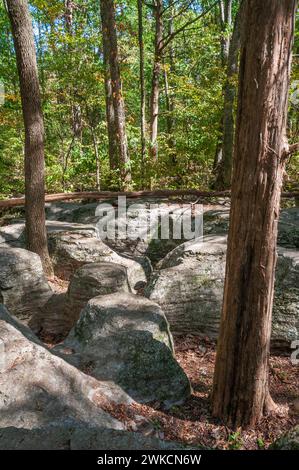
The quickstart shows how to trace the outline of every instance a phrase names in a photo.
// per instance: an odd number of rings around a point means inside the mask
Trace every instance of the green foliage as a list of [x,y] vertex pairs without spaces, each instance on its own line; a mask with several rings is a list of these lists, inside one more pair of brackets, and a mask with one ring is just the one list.
[[[68,31],[65,24],[63,0],[35,0],[29,3],[33,21],[44,113],[46,137],[46,180],[48,192],[54,192],[96,189],[96,144],[99,156],[102,189],[113,189],[118,187],[119,172],[109,170],[108,145],[106,119],[103,60],[99,3],[91,0],[75,0],[72,31]],[[165,50],[161,80],[158,150],[159,155],[158,162],[153,164],[149,158],[150,145],[148,136],[145,174],[148,186],[174,189],[183,187],[208,189],[213,181],[213,163],[220,132],[223,101],[223,86],[226,72],[221,62],[220,49],[221,32],[218,9],[214,8],[211,12],[176,37]],[[13,43],[6,11],[0,3],[0,80],[5,84],[5,104],[0,107],[0,197],[24,193],[23,161],[24,138],[19,87]],[[133,179],[132,188],[142,188],[140,129],[139,53],[137,5],[135,0],[117,1],[117,22],[123,87],[126,109],[126,124]],[[154,21],[152,8],[144,6],[144,36],[147,115],[148,119],[152,69],[154,56]],[[179,15],[174,15],[173,28],[177,29],[213,4],[210,0],[194,2]],[[293,142],[299,139],[298,106],[290,105],[290,136]],[[296,178],[298,163],[293,159],[289,168],[289,187]],[[292,82],[299,80],[298,58],[295,57]],[[167,107],[166,91],[164,78],[167,74],[171,110]],[[170,10],[166,10],[164,18],[165,34],[167,34]],[[175,2],[176,9],[191,3],[186,1]],[[295,49],[298,55],[299,39],[297,30]],[[239,2],[235,0],[233,8],[235,15]],[[172,124],[171,135],[168,130],[170,120]]]
[[229,439],[228,437],[229,449],[232,450],[239,450],[242,448],[243,444],[243,443],[240,431],[237,431],[237,432],[230,434]]
[[257,441],[257,445],[260,450],[264,450],[265,448],[265,443],[263,439],[262,438],[258,438]]

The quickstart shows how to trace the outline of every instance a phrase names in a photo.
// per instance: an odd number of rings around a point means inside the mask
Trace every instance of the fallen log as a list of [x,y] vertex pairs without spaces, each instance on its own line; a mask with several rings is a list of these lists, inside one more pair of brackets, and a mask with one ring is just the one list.
[[[228,198],[231,196],[230,191],[214,191],[210,192],[191,189],[182,190],[166,190],[144,191],[122,192],[107,191],[97,192],[86,192],[64,193],[46,195],[45,202],[53,202],[77,200],[85,200],[89,199],[94,200],[104,200],[116,198],[122,196],[129,198],[166,198],[184,196],[194,196],[198,198],[226,197]],[[25,205],[25,198],[11,198],[13,199],[0,200],[0,208],[11,208]],[[282,193],[282,198],[299,198],[299,192],[286,192]]]

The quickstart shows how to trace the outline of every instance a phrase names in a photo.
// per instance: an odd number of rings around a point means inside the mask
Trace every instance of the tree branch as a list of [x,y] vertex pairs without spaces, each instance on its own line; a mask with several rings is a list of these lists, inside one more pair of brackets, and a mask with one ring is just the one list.
[[[216,191],[208,192],[192,189],[190,190],[187,189],[183,190],[166,190],[146,191],[124,192],[114,192],[110,191],[98,192],[85,192],[71,193],[51,194],[45,196],[45,202],[55,202],[69,200],[84,200],[88,199],[95,200],[104,200],[116,198],[119,196],[125,196],[128,198],[169,198],[173,197],[175,198],[187,196],[193,196],[197,198],[224,197],[230,198],[231,194],[230,191]],[[4,200],[0,199],[0,208],[6,208],[24,206],[25,202],[25,198],[15,198]],[[299,194],[298,192],[282,192],[282,198],[297,198]]]
[[153,4],[146,2],[148,1],[142,0],[144,5],[151,9],[155,9],[156,5],[152,3]]
[[219,2],[219,0],[217,0],[205,11],[196,17],[191,20],[187,21],[184,25],[177,30],[167,36],[163,38],[160,48],[161,52],[165,49],[170,42],[179,34],[184,31],[187,27],[193,24],[210,12]]
[[175,18],[176,18],[181,15],[190,8],[193,3],[194,0],[190,0],[189,2],[180,9],[172,16],[171,17],[172,22]]
[[[178,3],[179,3],[180,0],[175,0],[171,3],[169,3],[169,5],[165,7],[162,11],[162,15],[171,8],[173,7]],[[193,2],[195,0],[192,0],[192,4]]]

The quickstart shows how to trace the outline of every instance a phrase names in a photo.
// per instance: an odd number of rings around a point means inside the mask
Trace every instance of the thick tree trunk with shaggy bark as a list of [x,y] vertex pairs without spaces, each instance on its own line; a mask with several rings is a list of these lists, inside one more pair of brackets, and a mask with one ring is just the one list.
[[52,267],[48,251],[44,201],[45,197],[44,176],[44,128],[39,85],[37,66],[32,24],[29,12],[27,0],[7,0],[7,7],[12,29],[16,54],[25,130],[25,181],[26,241],[28,250],[37,253],[41,258],[46,275],[53,275]]
[[239,104],[238,108],[230,225],[224,298],[213,390],[213,415],[224,420],[231,427],[255,425],[260,419],[271,403],[268,385],[268,365],[276,254],[277,227],[282,183],[286,159],[289,154],[289,148],[286,141],[286,130],[291,54],[293,40],[296,0],[245,0],[242,21],[242,39],[239,87]]

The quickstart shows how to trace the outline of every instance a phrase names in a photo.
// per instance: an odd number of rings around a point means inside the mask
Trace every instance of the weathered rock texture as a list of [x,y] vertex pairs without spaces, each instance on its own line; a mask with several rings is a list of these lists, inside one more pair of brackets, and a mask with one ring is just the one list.
[[0,247],[0,303],[5,304],[12,314],[16,316],[21,320],[26,322],[45,304],[52,294],[51,289],[44,275],[40,258],[37,254],[28,251],[20,248]]
[[87,305],[88,301],[95,297],[120,292],[130,292],[129,288],[126,268],[117,264],[109,263],[94,263],[85,265],[81,268],[72,276],[68,290],[67,296],[68,298],[69,309],[74,320],[73,325],[79,318],[81,310]]
[[110,294],[118,292],[130,292],[127,275],[127,271],[125,267],[112,263],[103,263],[93,263],[87,264],[78,269],[71,278],[67,293],[65,294],[54,294],[45,305],[32,319],[29,324],[30,328],[41,337],[52,338],[58,341],[65,338],[79,318],[81,310],[85,307],[89,300],[97,296]]
[[[70,418],[96,426],[115,429],[123,429],[123,425],[101,409],[99,403],[100,399],[106,396],[111,399],[111,389],[107,383],[101,383],[77,370],[62,359],[54,355],[44,347],[27,327],[21,325],[9,315],[4,307],[0,305],[0,336],[1,340],[0,385],[0,428],[9,427],[32,429],[37,427],[41,427],[54,422],[63,422]],[[124,394],[119,388],[118,393],[123,395],[123,400],[127,400]]]
[[52,295],[43,307],[36,313],[32,317],[28,323],[28,325],[34,333],[47,342],[53,341],[55,343],[64,340],[74,324],[73,316],[68,307],[69,307],[68,296],[63,293],[57,293]]
[[0,430],[0,450],[106,450],[175,450],[184,450],[183,446],[174,442],[162,441],[155,437],[151,436],[146,437],[139,433],[96,427],[76,422],[72,420],[66,420],[65,423],[53,424],[31,430],[9,427]]
[[24,247],[25,245],[25,240],[23,235],[24,233],[25,228],[25,224],[22,222],[16,222],[9,225],[8,225],[0,227],[0,246],[7,246]]
[[114,263],[126,267],[130,288],[134,291],[135,285],[139,282],[146,282],[151,272],[151,266],[149,262],[147,264],[145,259],[134,259],[127,257],[121,256],[116,253],[102,241],[83,232],[61,232],[50,235],[49,242],[50,253],[53,259],[57,272],[63,268],[63,272],[59,274],[64,277],[69,277],[78,268],[88,263],[97,262],[107,262]]
[[226,237],[207,236],[204,243],[199,240],[191,241],[179,246],[170,253],[166,257],[160,264],[161,270],[155,274],[145,292],[148,297],[161,306],[170,324],[172,333],[200,333],[215,339],[218,333],[220,314],[223,292],[223,285],[225,273]]
[[[86,450],[181,449],[182,445],[162,441],[153,436],[144,436],[138,432],[129,432],[125,430],[125,425],[112,417],[100,407],[110,402],[123,403],[132,403],[131,399],[122,389],[112,382],[101,382],[84,374],[45,348],[29,329],[10,316],[6,309],[0,304],[0,450]],[[140,431],[137,423],[136,430]]]
[[[106,243],[116,251],[120,253],[130,253],[134,255],[146,256],[155,264],[174,248],[186,240],[182,231],[176,232],[175,227],[179,226],[188,215],[185,209],[190,209],[191,205],[171,204],[159,201],[155,204],[143,201],[131,201],[128,205],[127,218],[128,232],[130,236],[123,240],[117,237],[113,240],[107,239]],[[120,225],[122,224],[123,216],[116,213],[117,220]],[[162,228],[168,227],[169,232],[166,236],[162,236]],[[195,211],[199,217],[201,213],[200,205]],[[194,217],[191,225],[194,230]]]
[[295,207],[291,208],[282,210],[279,221],[278,242],[279,245],[284,246],[291,248],[299,248],[299,207]]
[[61,354],[72,349],[73,354],[65,356],[67,360],[83,370],[87,369],[89,373],[100,380],[112,381],[118,385],[135,400],[141,402],[148,402],[156,400],[163,402],[166,406],[183,401],[190,393],[190,386],[187,377],[175,359],[172,338],[166,318],[158,305],[146,299],[126,293],[95,297],[91,300],[82,312],[79,320],[64,343],[56,349]]
[[[202,240],[194,240],[183,244],[168,254],[159,265],[160,269],[153,277],[145,292],[147,296],[162,307],[170,324],[173,333],[195,333],[207,335],[213,339],[217,339],[223,295],[226,255],[226,236],[207,236]],[[289,348],[292,341],[299,339],[299,252],[280,248],[276,273],[276,281],[273,317],[272,347],[279,348]]]
[[[8,225],[0,227],[0,246],[8,246],[21,248],[25,248],[25,220],[18,220]],[[83,233],[87,236],[93,237],[96,236],[96,229],[94,225],[79,224],[75,223],[70,223],[61,221],[57,221],[47,220],[46,223],[47,231],[48,235],[61,232],[76,232]]]
[[70,223],[90,224],[94,224],[99,220],[96,216],[96,209],[98,205],[98,202],[89,203],[63,202],[58,202],[54,203],[46,203],[46,216],[48,220],[69,222]]
[[[122,240],[118,235],[118,228],[124,221],[124,217],[117,209],[117,200],[104,202],[109,203],[115,208],[116,228],[116,238],[112,239],[102,240],[115,251],[122,255],[130,255],[134,257],[147,257],[154,263],[160,260],[170,251],[175,247],[185,241],[183,234],[178,239],[173,233],[173,224],[177,222],[180,218],[184,217],[186,206],[182,209],[182,204],[169,203],[160,199],[155,200],[153,199],[148,200],[140,199],[131,200],[127,199],[127,217],[128,231],[131,235]],[[77,223],[96,225],[101,220],[101,216],[97,210],[99,203],[81,204],[63,203],[47,205],[47,218]],[[165,239],[161,238],[161,227],[164,223],[169,226],[170,232],[170,237]],[[201,213],[201,207],[197,208]],[[170,222],[168,225],[168,218]]]

